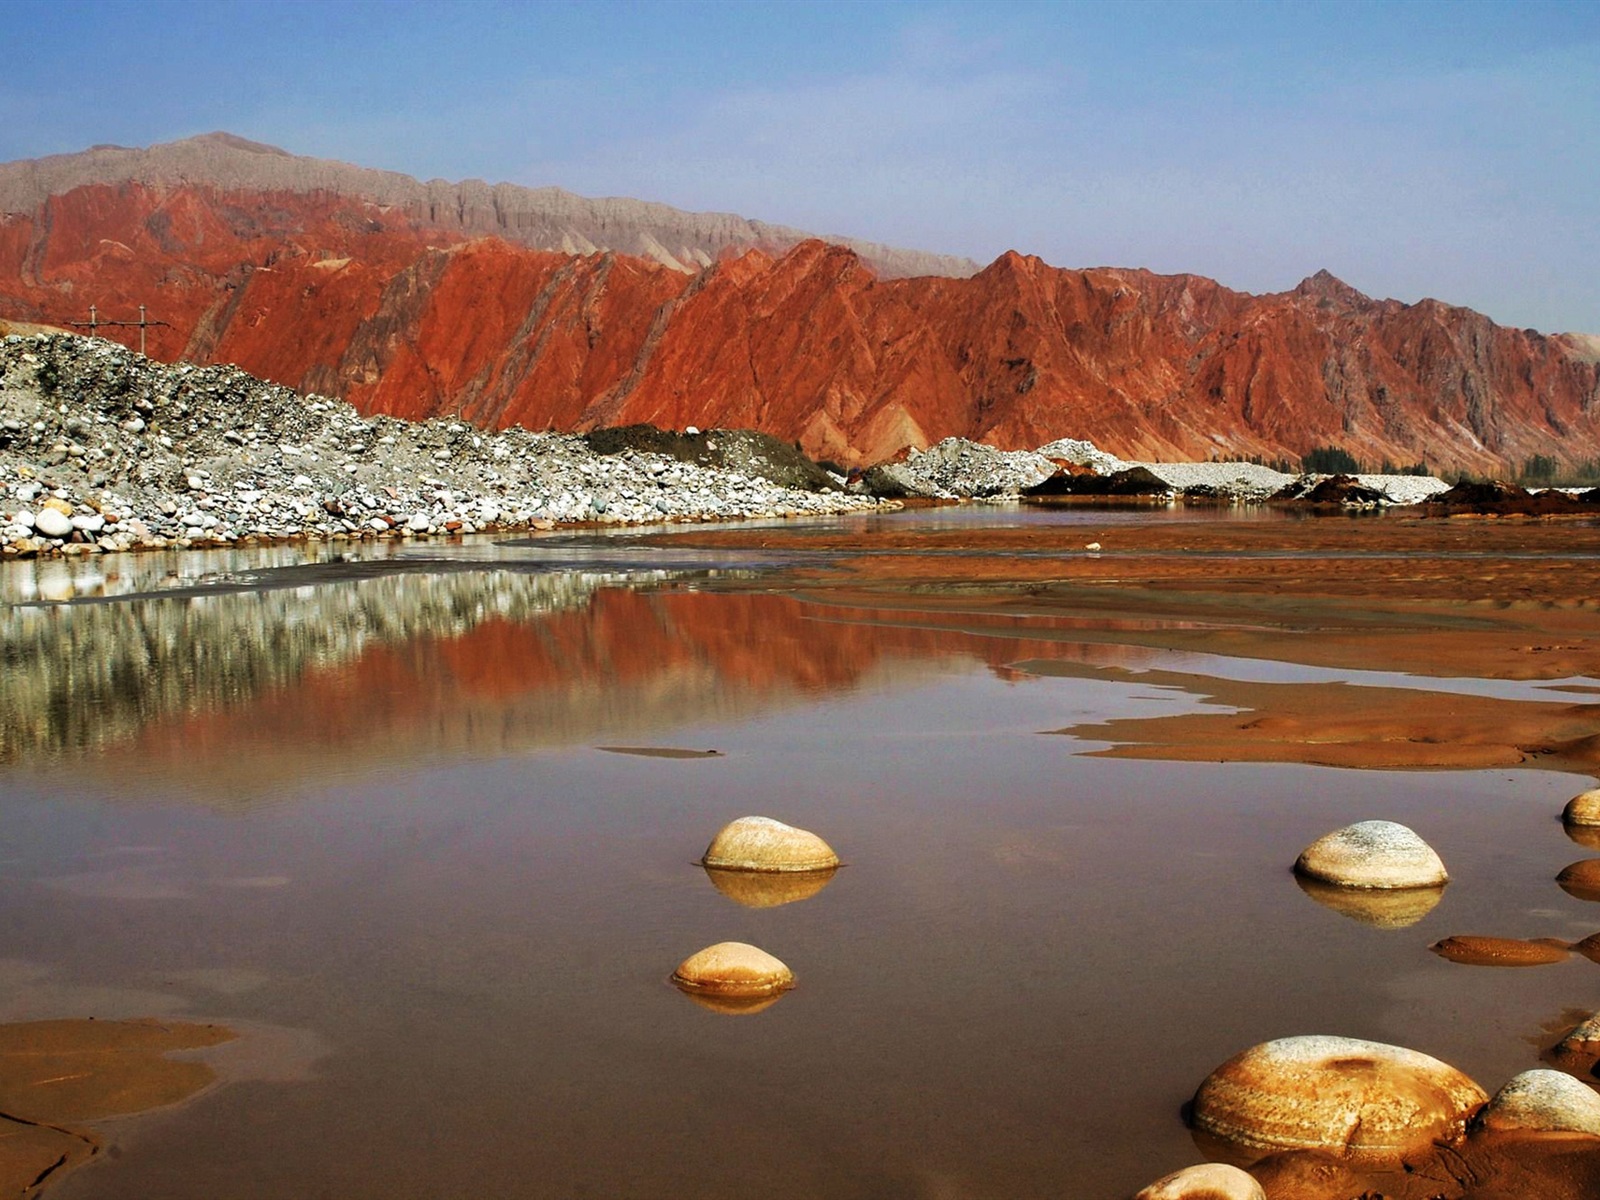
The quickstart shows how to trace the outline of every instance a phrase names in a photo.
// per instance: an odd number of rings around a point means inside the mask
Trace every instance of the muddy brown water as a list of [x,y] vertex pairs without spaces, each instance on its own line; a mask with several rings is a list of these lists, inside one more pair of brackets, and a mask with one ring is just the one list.
[[[1586,852],[1556,819],[1566,798],[1591,784],[1580,748],[1541,758],[1545,725],[1578,742],[1596,672],[1595,612],[1534,594],[1593,568],[1594,530],[1494,529],[1463,550],[1455,526],[1261,521],[1007,517],[969,517],[680,534],[652,560],[640,541],[433,548],[302,566],[282,553],[116,566],[118,587],[83,580],[74,603],[0,608],[6,670],[0,681],[0,1021],[150,1017],[221,1023],[241,1034],[214,1087],[184,1105],[94,1125],[106,1151],[49,1189],[50,1197],[1046,1197],[1119,1197],[1200,1157],[1180,1111],[1208,1071],[1251,1043],[1328,1032],[1407,1045],[1447,1060],[1492,1091],[1600,1002],[1600,967],[1582,955],[1523,972],[1447,962],[1428,948],[1451,935],[1575,941],[1600,930],[1600,906],[1564,893],[1554,876]],[[1374,816],[1411,824],[1440,852],[1454,879],[1435,906],[1368,919],[1302,891],[1288,869],[1303,846],[1334,827]],[[769,814],[824,835],[848,865],[794,902],[751,907],[692,865],[721,824],[744,813]],[[1359,748],[1313,766],[1305,689],[1320,686],[1381,692],[1384,733],[1425,747],[1434,720],[1508,729],[1502,766],[1408,753],[1405,770],[1367,769]],[[683,957],[726,939],[758,944],[794,969],[799,986],[763,1011],[730,1016],[698,1007],[666,981]],[[1234,735],[1235,762],[1198,761],[1199,721],[1274,703],[1284,687],[1296,700],[1265,755]],[[1453,598],[1426,564],[1489,553],[1512,595],[1459,578]],[[6,566],[0,596],[36,600],[39,567]],[[1393,566],[1349,567],[1332,593],[1318,548]],[[1395,692],[1418,696],[1413,728],[1394,733]],[[1137,758],[1101,754],[1145,724]],[[1085,558],[1091,539],[1121,555]]]

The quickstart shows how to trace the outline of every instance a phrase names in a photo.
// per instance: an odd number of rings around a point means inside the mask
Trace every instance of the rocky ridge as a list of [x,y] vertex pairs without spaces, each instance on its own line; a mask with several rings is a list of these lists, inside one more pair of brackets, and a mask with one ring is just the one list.
[[[1586,340],[1498,327],[1480,314],[1430,300],[1409,305],[1369,298],[1321,272],[1290,292],[1252,297],[1199,277],[1107,268],[1065,270],[1010,252],[971,277],[886,278],[850,248],[807,240],[777,255],[758,248],[686,274],[647,256],[534,249],[393,205],[327,191],[220,190],[214,183],[144,183],[123,179],[53,191],[35,208],[0,214],[0,319],[50,324],[136,317],[140,305],[165,324],[143,331],[153,357],[229,363],[294,389],[341,396],[365,414],[454,417],[482,426],[574,431],[629,424],[757,429],[798,445],[813,458],[861,468],[953,436],[1015,451],[1074,434],[1132,461],[1284,460],[1332,445],[1367,463],[1425,461],[1432,469],[1513,476],[1536,454],[1577,469],[1600,457],[1600,365]],[[139,329],[105,330],[136,347]]]
[[[298,155],[222,131],[143,148],[99,146],[81,152],[0,164],[0,214],[37,211],[51,197],[88,185],[133,183],[166,189],[198,185],[228,192],[323,194],[367,201],[418,224],[467,237],[493,235],[526,247],[584,255],[607,251],[636,255],[690,275],[727,255],[756,248],[779,253],[818,234],[723,213],[692,213],[661,204],[625,198],[589,199],[555,187],[532,188],[507,183],[420,181],[405,174]],[[962,257],[892,247],[867,240],[828,235],[824,240],[851,248],[886,277],[974,274],[980,265]]]
[[[446,418],[414,423],[390,417],[364,417],[341,401],[265,383],[234,367],[159,364],[102,339],[49,335],[0,339],[0,548],[7,557],[295,539],[345,540],[549,527],[558,522],[637,523],[836,513],[878,507],[878,501],[837,490],[799,490],[761,478],[760,441],[729,435],[741,449],[740,468],[717,469],[667,454],[626,449],[597,454],[580,437],[510,428],[491,433]],[[701,439],[710,453],[718,449],[715,432]]]

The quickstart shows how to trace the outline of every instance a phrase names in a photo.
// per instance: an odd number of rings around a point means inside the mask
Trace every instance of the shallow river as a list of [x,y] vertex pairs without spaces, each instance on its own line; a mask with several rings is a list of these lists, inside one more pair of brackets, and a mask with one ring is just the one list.
[[[1118,1197],[1198,1157],[1180,1110],[1210,1069],[1256,1041],[1318,1031],[1394,1042],[1441,1056],[1491,1088],[1538,1061],[1534,1043],[1600,1004],[1600,966],[1581,958],[1527,972],[1461,967],[1427,951],[1450,933],[1577,939],[1600,929],[1600,910],[1557,889],[1554,873],[1585,852],[1552,817],[1584,781],[1544,771],[1388,772],[1086,758],[1103,744],[1055,731],[1113,718],[1194,711],[1198,696],[1099,666],[1318,682],[1339,672],[1072,641],[1070,629],[933,625],[790,594],[765,574],[783,555],[653,556],[622,541],[551,539],[541,544],[380,551],[320,564],[287,550],[7,566],[0,574],[0,1018],[167,1016],[223,1022],[245,1035],[216,1060],[225,1083],[181,1107],[101,1125],[111,1150],[49,1192],[63,1198],[158,1197]],[[1437,908],[1398,928],[1356,920],[1303,894],[1288,869],[1302,847],[1332,827],[1379,816],[1413,825],[1441,854],[1455,878]],[[695,862],[722,823],[749,812],[772,815],[825,836],[848,864],[813,897],[749,908],[719,891]],[[738,1017],[706,1011],[667,983],[680,959],[719,940],[752,941],[790,964],[800,984],[771,1008]],[[1073,664],[1061,675],[1017,669],[1017,662]]]

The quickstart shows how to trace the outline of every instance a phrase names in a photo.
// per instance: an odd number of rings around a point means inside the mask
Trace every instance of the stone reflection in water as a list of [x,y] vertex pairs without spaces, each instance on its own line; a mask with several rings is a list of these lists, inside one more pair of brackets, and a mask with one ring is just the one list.
[[1600,902],[1600,859],[1588,859],[1573,863],[1563,869],[1557,876],[1557,882],[1563,891],[1577,899],[1592,902]]
[[1319,904],[1355,921],[1378,928],[1397,929],[1414,925],[1431,912],[1440,902],[1444,893],[1443,887],[1388,890],[1374,889],[1357,889],[1318,881],[1295,873],[1294,880],[1304,893]]
[[705,867],[705,873],[718,892],[746,908],[771,908],[807,899],[820,893],[836,875],[837,868],[799,872],[756,872]]
[[1600,850],[1600,826],[1578,825],[1567,824],[1563,826],[1567,837],[1573,842],[1588,849]]

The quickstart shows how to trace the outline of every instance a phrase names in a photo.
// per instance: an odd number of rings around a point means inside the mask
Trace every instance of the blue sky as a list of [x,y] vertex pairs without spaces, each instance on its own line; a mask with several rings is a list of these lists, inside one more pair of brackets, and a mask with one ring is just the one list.
[[1281,291],[1324,266],[1368,294],[1468,304],[1509,325],[1600,333],[1600,2],[1234,3],[541,3],[176,3],[8,3],[6,25],[14,36],[0,80],[0,161],[75,150],[103,141],[142,146],[219,128],[306,153],[429,176],[556,184],[587,195],[626,195],[989,260],[1011,247],[1063,266],[1117,265],[1205,274],[1244,291]]

